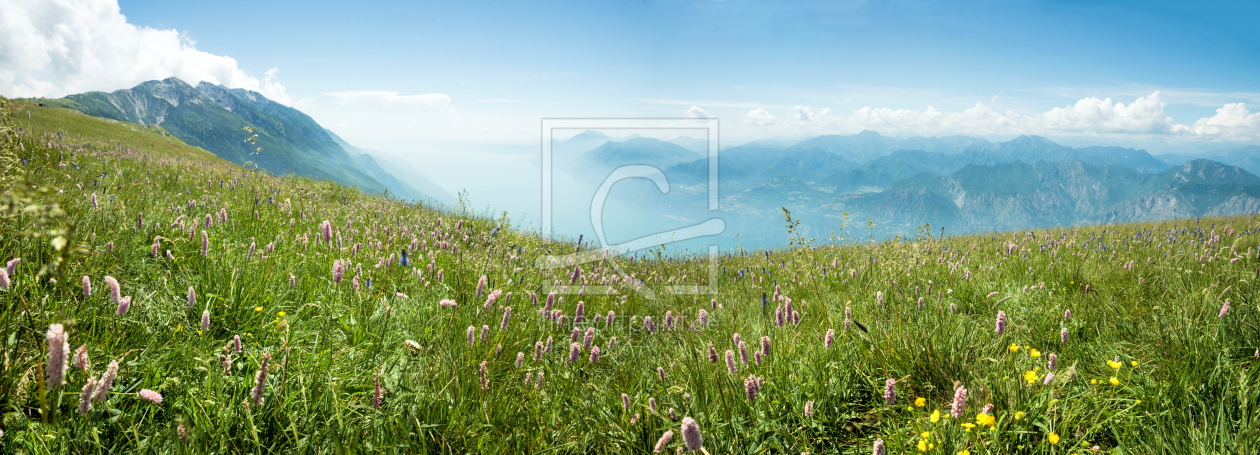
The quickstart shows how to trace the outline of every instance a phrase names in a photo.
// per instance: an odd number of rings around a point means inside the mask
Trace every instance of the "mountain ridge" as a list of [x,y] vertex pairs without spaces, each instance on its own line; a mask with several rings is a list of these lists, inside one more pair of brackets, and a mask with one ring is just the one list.
[[[384,169],[373,159],[353,155],[354,148],[321,126],[309,116],[294,108],[273,101],[258,92],[201,82],[194,86],[174,77],[161,80],[145,81],[131,88],[107,92],[96,91],[70,95],[63,98],[43,101],[49,106],[73,109],[88,115],[145,125],[160,126],[189,145],[200,147],[228,161],[242,165],[252,163],[274,175],[296,174],[334,181],[375,193],[390,193],[408,200],[437,199],[420,192]],[[255,127],[258,145],[243,141],[249,135],[243,130],[247,126]]]

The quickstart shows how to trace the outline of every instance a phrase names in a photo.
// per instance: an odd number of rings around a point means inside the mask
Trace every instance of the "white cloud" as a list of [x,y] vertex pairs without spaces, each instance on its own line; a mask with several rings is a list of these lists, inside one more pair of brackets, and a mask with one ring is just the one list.
[[980,135],[1034,132],[1024,130],[1030,126],[1030,118],[1010,111],[1000,113],[980,103],[976,103],[973,107],[960,112],[946,113],[929,106],[924,111],[867,107],[853,111],[849,116],[841,118],[832,124],[844,125],[854,130],[869,129],[885,132],[901,134],[976,134]]
[[298,98],[288,93],[286,88],[278,81],[278,68],[271,68],[264,73],[264,78],[258,91],[271,100],[300,109],[304,109],[310,106],[313,101],[311,98]]
[[0,92],[8,96],[33,97],[56,97],[93,90],[110,91],[131,87],[141,82],[174,76],[192,84],[203,81],[256,91],[273,100],[288,105],[301,104],[276,79],[276,69],[269,70],[262,81],[241,70],[233,58],[199,51],[188,36],[174,29],[162,30],[131,25],[121,13],[117,0],[70,0],[54,1],[0,0]]
[[423,108],[433,108],[449,114],[454,114],[454,110],[449,106],[451,99],[448,95],[437,93],[414,95],[403,95],[398,92],[388,91],[346,91],[344,92],[333,92],[324,94],[335,98],[340,104],[364,107],[399,107],[408,109]]
[[1159,134],[1172,132],[1173,120],[1164,111],[1165,104],[1160,99],[1158,90],[1148,96],[1140,97],[1128,106],[1118,102],[1113,104],[1110,98],[1100,99],[1092,97],[1082,99],[1072,106],[1061,108],[1057,107],[1038,116],[1044,128],[1055,131],[1069,133],[1087,132],[1098,133],[1120,133]]
[[1167,113],[1158,90],[1148,95],[1139,97],[1129,105],[1106,98],[1086,97],[1069,106],[1057,107],[1041,113],[1027,114],[1010,111],[998,111],[978,102],[973,107],[957,112],[944,112],[930,106],[923,110],[865,107],[853,110],[848,115],[836,115],[829,109],[819,109],[808,106],[795,106],[787,115],[787,121],[781,122],[770,112],[759,108],[749,112],[743,123],[764,127],[774,134],[844,134],[870,129],[886,134],[919,135],[1007,135],[1022,134],[1094,136],[1157,137],[1177,140],[1240,141],[1260,141],[1260,113],[1250,113],[1243,103],[1225,104],[1214,117],[1200,119],[1190,126],[1175,123]]
[[809,106],[798,106],[794,106],[794,111],[790,119],[795,122],[810,124],[820,124],[834,121],[834,117],[831,113],[831,108],[825,108],[818,112],[814,112],[813,108]]
[[705,118],[703,119],[714,118],[708,112],[701,108],[697,106],[691,106],[685,113],[685,118]]
[[743,122],[749,124],[760,126],[767,126],[777,124],[777,118],[766,110],[761,108],[757,108],[749,111]]
[[1253,141],[1260,140],[1260,112],[1250,113],[1244,103],[1232,103],[1218,109],[1216,116],[1200,119],[1188,127],[1177,125],[1183,132],[1214,137],[1229,141]]

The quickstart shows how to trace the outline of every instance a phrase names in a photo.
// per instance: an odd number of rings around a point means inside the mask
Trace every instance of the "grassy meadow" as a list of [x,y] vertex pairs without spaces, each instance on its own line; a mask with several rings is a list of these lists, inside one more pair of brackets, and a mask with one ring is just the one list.
[[[272,176],[234,166],[151,128],[108,122],[61,110],[10,102],[3,139],[0,259],[10,265],[0,281],[0,413],[0,453],[676,453],[804,453],[1057,454],[1260,453],[1260,314],[1256,307],[1260,274],[1260,225],[1253,216],[906,239],[722,254],[717,264],[717,295],[660,293],[662,286],[708,283],[707,258],[646,255],[616,260],[622,271],[658,291],[651,301],[605,261],[547,270],[535,266],[538,257],[574,253],[576,242],[552,243],[497,216],[408,204],[305,178]],[[682,430],[685,417],[695,419],[702,441]],[[545,290],[556,285],[584,293],[550,296]],[[585,292],[610,285],[614,293]]]

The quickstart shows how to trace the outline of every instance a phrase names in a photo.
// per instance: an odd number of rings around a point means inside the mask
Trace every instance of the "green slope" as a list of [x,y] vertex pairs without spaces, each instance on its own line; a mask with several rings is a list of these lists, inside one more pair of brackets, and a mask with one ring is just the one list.
[[60,132],[100,142],[119,144],[125,143],[131,146],[143,149],[148,153],[209,161],[223,161],[222,159],[202,148],[189,145],[159,126],[153,125],[142,125],[111,119],[86,115],[77,110],[54,107],[49,103],[42,107],[34,103],[17,100],[12,102],[15,116],[23,122],[19,124],[33,126],[46,131]]
[[[5,196],[37,189],[63,215],[43,219],[46,205],[0,217],[0,262],[16,258],[0,289],[2,453],[641,453],[686,451],[680,422],[693,418],[706,453],[869,453],[883,443],[894,453],[1056,455],[1082,453],[1254,453],[1260,389],[1256,271],[1260,226],[1254,216],[958,236],[917,235],[913,240],[730,254],[662,258],[652,255],[543,270],[548,251],[581,251],[575,243],[550,241],[496,221],[389,200],[337,184],[250,171],[129,125],[100,122],[56,132],[81,120],[52,109],[18,122],[23,134],[0,134],[0,152],[26,161],[4,160],[2,172],[31,184],[0,187]],[[44,231],[73,226],[68,245],[77,250],[54,276],[39,273],[54,252]],[[569,294],[548,303],[548,285],[575,283]],[[118,282],[118,295],[131,298],[124,311],[110,294],[105,277]],[[658,290],[653,300],[635,291],[623,275]],[[61,369],[81,345],[86,364]],[[714,295],[690,295],[693,283],[718,289]],[[62,152],[74,153],[80,167],[60,166]],[[334,276],[334,261],[350,261],[343,276]],[[202,185],[211,178],[232,180],[231,187]],[[319,240],[326,219],[332,241]],[[604,283],[617,292],[588,292]],[[109,184],[90,186],[104,172]],[[769,225],[783,235],[781,219]]]

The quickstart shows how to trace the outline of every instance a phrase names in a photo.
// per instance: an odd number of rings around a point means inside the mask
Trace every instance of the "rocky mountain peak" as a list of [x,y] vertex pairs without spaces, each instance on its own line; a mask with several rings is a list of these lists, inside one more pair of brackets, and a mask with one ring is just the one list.
[[147,81],[138,85],[136,88],[142,88],[154,97],[164,100],[173,106],[177,107],[185,103],[193,101],[197,98],[197,93],[191,85],[175,77],[170,77],[162,80]]

